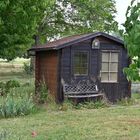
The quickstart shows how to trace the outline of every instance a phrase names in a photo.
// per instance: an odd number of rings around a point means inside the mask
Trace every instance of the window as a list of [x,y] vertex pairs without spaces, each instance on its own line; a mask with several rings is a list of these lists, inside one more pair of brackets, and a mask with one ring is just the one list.
[[118,52],[113,52],[109,51],[111,52],[102,52],[102,59],[101,74],[101,81],[104,82],[117,82],[118,76]]
[[88,73],[88,52],[76,52],[74,53],[73,64],[73,69],[74,75],[87,75]]

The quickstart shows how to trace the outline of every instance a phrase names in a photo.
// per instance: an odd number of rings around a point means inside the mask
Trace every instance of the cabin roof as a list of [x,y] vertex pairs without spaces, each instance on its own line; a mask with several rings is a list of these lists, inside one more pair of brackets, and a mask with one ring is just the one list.
[[122,44],[120,45],[124,45],[124,44],[123,40],[120,39],[116,37],[110,35],[106,33],[100,32],[95,32],[97,33],[92,33],[80,35],[75,35],[67,37],[62,38],[51,42],[46,43],[46,44],[35,46],[28,50],[31,51],[50,50],[56,50],[72,45],[76,43],[80,43],[79,42],[87,40],[95,37],[102,36],[114,41],[117,43]]

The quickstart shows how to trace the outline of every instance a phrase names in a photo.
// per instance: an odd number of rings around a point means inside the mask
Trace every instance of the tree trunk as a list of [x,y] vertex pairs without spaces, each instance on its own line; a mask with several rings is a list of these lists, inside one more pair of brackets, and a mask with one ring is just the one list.
[[[33,47],[37,47],[40,43],[39,35],[35,35],[33,36],[34,42],[34,43]],[[31,56],[30,65],[33,70],[34,72],[35,70],[35,56]]]

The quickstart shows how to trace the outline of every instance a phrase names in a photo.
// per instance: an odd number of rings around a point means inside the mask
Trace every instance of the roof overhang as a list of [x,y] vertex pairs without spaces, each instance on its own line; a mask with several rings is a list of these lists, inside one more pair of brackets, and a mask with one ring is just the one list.
[[58,50],[71,45],[78,43],[82,41],[83,41],[93,38],[97,37],[102,36],[116,42],[117,43],[118,43],[124,46],[124,44],[123,40],[120,39],[116,37],[110,35],[106,33],[101,32],[97,32],[97,33],[88,34],[87,36],[82,37],[78,39],[76,39],[72,41],[66,43],[60,44],[62,45],[57,45],[50,47],[45,47],[41,46],[39,47],[35,47],[35,46],[28,50],[28,52],[33,51],[45,51],[54,50]]

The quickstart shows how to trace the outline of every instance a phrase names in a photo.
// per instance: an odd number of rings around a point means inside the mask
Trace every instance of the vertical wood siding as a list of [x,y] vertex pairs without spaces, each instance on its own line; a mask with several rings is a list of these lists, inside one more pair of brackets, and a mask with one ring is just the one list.
[[[68,47],[62,49],[61,66],[61,77],[68,83],[74,76],[72,70],[72,54],[76,51],[88,51],[89,53],[90,58],[89,61],[89,75],[86,77],[75,77],[80,79],[86,78],[86,79],[92,76],[96,77],[99,90],[104,91],[108,99],[113,102],[117,101],[119,99],[130,96],[130,85],[126,78],[126,77],[123,72],[123,68],[128,66],[128,58],[126,50],[119,44],[115,42],[104,37],[98,37],[98,38],[101,42],[101,47],[98,51],[98,49],[91,49],[91,44],[93,39],[88,40],[83,42],[78,43]],[[101,83],[99,76],[100,76],[101,64],[101,51],[104,50],[118,50],[119,52],[119,60],[118,79],[118,83]]]
[[41,51],[36,53],[36,71],[35,75],[36,79],[36,87],[38,87],[38,84],[42,82],[45,82],[50,92],[55,98],[57,100],[58,96],[57,98],[57,84],[58,86],[57,79],[57,73],[58,63],[58,59],[57,52],[55,51],[51,51],[41,52]]

